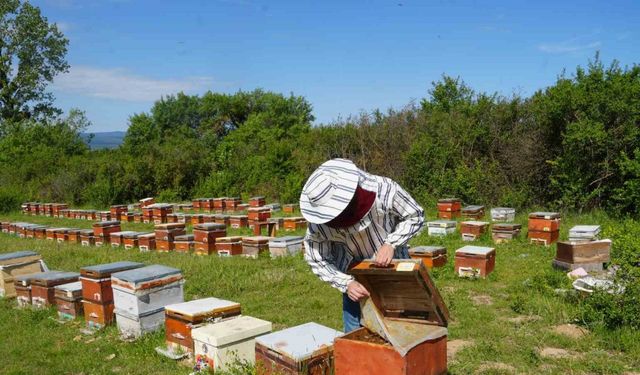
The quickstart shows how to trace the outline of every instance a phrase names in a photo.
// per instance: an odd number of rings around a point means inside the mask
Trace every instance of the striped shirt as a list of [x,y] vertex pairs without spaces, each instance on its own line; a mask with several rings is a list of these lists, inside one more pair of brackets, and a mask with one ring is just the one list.
[[378,193],[370,212],[358,223],[352,227],[336,229],[332,228],[325,224],[309,224],[305,238],[305,258],[314,273],[322,280],[329,283],[334,287],[345,293],[349,282],[353,280],[352,276],[346,274],[350,264],[357,261],[374,258],[379,248],[386,243],[392,245],[395,249],[394,259],[409,258],[407,243],[411,238],[417,235],[424,225],[424,211],[412,197],[395,182],[388,178],[372,175],[365,172],[361,172],[359,185],[364,189]]

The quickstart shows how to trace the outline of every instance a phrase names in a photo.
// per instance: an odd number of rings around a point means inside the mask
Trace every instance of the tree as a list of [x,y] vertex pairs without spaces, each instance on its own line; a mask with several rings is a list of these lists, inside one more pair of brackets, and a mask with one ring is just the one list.
[[68,41],[59,30],[56,24],[49,24],[46,18],[42,16],[39,9],[29,3],[18,0],[1,0],[0,5],[0,124],[28,119],[38,120],[60,114],[62,112],[53,106],[54,97],[51,93],[46,91],[47,85],[52,82],[57,74],[67,72],[69,67],[65,58],[67,51]]

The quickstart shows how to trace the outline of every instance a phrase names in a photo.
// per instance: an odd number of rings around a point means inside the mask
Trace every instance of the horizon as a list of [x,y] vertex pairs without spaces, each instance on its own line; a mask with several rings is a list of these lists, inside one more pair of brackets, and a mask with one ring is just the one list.
[[92,125],[86,132],[126,131],[130,115],[149,111],[156,99],[181,92],[199,95],[207,91],[231,93],[256,89],[303,96],[312,104],[316,126],[377,109],[399,108],[427,96],[432,82],[440,80],[443,74],[460,78],[475,91],[509,96],[516,94],[527,97],[553,84],[564,70],[570,77],[578,66],[586,66],[599,50],[601,62],[608,66],[615,59],[624,67],[636,63],[640,48],[635,42],[640,5],[627,0],[613,6],[595,1],[581,2],[579,6],[548,1],[532,4],[501,1],[480,3],[472,1],[425,3],[414,1],[375,1],[344,4],[340,2],[304,3],[285,1],[274,3],[244,0],[223,0],[181,3],[163,1],[97,0],[38,0],[33,2],[52,23],[56,23],[70,41],[68,57],[70,72],[57,76],[51,90],[56,97],[55,105],[66,111],[73,107],[85,111]]

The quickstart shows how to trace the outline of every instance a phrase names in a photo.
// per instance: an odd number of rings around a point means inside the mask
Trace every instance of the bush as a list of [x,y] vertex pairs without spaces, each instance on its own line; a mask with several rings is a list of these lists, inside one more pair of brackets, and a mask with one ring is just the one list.
[[15,211],[20,209],[22,203],[27,200],[25,196],[16,189],[8,188],[0,188],[0,212],[3,213]]

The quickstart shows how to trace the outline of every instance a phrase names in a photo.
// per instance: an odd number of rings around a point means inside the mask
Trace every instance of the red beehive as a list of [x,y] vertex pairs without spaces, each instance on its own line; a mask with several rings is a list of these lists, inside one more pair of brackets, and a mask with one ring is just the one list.
[[244,215],[238,215],[234,216],[230,216],[229,223],[230,227],[236,229],[248,227],[248,216]]
[[[241,198],[237,197],[229,197],[224,199],[224,209],[230,211],[236,211],[241,203]],[[218,209],[217,206],[216,209]]]
[[71,272],[52,271],[48,272],[40,273],[31,280],[31,286],[32,302],[35,307],[43,307],[50,306],[55,304],[55,286],[72,282],[77,281],[79,277],[79,273]]
[[59,317],[63,319],[74,319],[82,315],[83,309],[82,302],[82,286],[80,282],[73,282],[59,285],[55,287],[55,303],[57,307]]
[[117,232],[121,232],[121,226],[119,221],[108,221],[104,222],[98,222],[93,224],[93,232],[95,239],[95,245],[99,246],[110,242],[110,237],[111,233]]
[[67,237],[69,242],[71,243],[80,244],[81,242],[81,229],[69,229],[67,232]]
[[121,213],[125,213],[129,210],[128,209],[126,205],[113,205],[110,207],[110,211],[111,217],[118,218],[120,218]]
[[209,212],[214,210],[216,202],[216,198],[202,198],[200,201],[200,209],[205,211],[209,211]]
[[559,237],[560,217],[560,213],[550,212],[536,212],[529,214],[528,231],[528,237],[532,243],[539,243],[548,246],[557,241]]
[[269,218],[271,217],[271,211],[269,208],[265,207],[250,207],[248,210],[248,220],[251,221],[265,221]]
[[226,226],[222,224],[214,223],[206,223],[202,224],[198,224],[193,226],[194,241],[204,243],[215,243],[216,239],[217,238],[226,236]]
[[249,206],[252,207],[261,207],[265,205],[266,204],[266,200],[264,196],[254,196],[256,197],[251,197],[249,201]]
[[115,307],[113,303],[105,304],[94,303],[89,301],[83,300],[83,307],[86,323],[89,328],[95,328],[99,329],[111,324],[115,321],[114,317],[114,309]]
[[149,198],[144,198],[140,200],[139,201],[140,207],[142,208],[146,207],[155,203],[155,199],[152,197],[147,197]]
[[111,274],[119,272],[139,268],[145,265],[135,262],[123,261],[119,262],[83,267],[80,271],[80,280],[82,284],[82,296],[85,301],[101,304],[113,303],[113,293],[111,285]]
[[216,239],[215,246],[216,251],[219,256],[229,256],[242,255],[243,251],[243,238],[240,236],[232,236],[230,237],[220,237]]
[[286,213],[293,213],[298,209],[298,205],[296,204],[287,204],[283,205],[283,212]]
[[412,259],[421,259],[426,267],[430,269],[434,267],[442,267],[446,265],[447,261],[447,252],[445,247],[439,246],[417,246],[409,249],[409,254]]
[[155,230],[156,242],[161,241],[174,241],[175,236],[186,235],[185,224],[179,223],[173,223],[171,224],[160,224],[155,226]]
[[286,218],[283,218],[283,227],[285,231],[305,230],[303,229],[305,229],[307,225],[307,220],[302,217],[290,217]]
[[81,230],[80,233],[80,241],[82,246],[91,246],[95,245],[95,238],[93,234],[93,230]]
[[485,278],[495,269],[495,259],[496,253],[494,248],[474,246],[465,246],[457,250],[456,249],[454,266],[455,268],[455,273],[462,277],[476,277]]
[[469,241],[474,240],[478,238],[483,234],[487,232],[489,226],[489,222],[473,221],[465,221],[461,223],[461,232],[463,240]]
[[156,246],[155,233],[146,233],[148,234],[143,234],[138,236],[138,246],[141,252],[151,251],[156,249]]
[[379,267],[369,260],[356,265],[349,272],[371,293],[371,297],[362,303],[362,320],[365,327],[349,333],[336,339],[334,346],[336,375],[382,374],[397,375],[425,375],[445,374],[447,370],[447,337],[448,311],[424,264],[419,260],[394,260],[390,267]]
[[175,239],[174,244],[175,250],[176,252],[187,253],[194,249],[194,240],[193,242],[194,236],[192,235],[183,235],[179,236],[176,236]]

